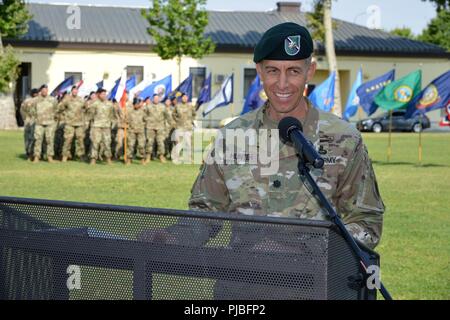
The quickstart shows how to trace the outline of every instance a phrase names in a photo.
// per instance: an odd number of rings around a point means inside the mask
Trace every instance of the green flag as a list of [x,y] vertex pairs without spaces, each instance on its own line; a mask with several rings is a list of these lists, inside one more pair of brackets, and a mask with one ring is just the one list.
[[422,74],[421,70],[417,70],[396,81],[390,83],[381,91],[377,94],[374,100],[377,105],[381,108],[385,110],[390,110],[399,109],[406,106],[416,95],[420,93],[421,89],[421,80]]

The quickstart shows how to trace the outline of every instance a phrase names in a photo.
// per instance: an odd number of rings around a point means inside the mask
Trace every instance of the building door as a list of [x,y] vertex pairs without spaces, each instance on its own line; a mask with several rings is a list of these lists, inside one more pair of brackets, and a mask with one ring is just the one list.
[[23,126],[23,120],[20,114],[20,107],[23,101],[30,95],[31,87],[31,63],[24,62],[20,64],[19,69],[19,74],[18,78],[16,82],[16,86],[14,94],[14,101],[16,109],[16,116],[17,122],[19,126]]

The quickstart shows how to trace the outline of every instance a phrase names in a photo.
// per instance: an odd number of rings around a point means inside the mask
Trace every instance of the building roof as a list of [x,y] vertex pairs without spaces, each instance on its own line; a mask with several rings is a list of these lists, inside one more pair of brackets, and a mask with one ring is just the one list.
[[[147,47],[155,44],[153,39],[147,32],[149,25],[146,19],[142,17],[140,8],[101,6],[80,6],[80,29],[70,29],[66,24],[72,13],[69,9],[71,5],[29,3],[28,7],[33,17],[29,24],[29,31],[18,40],[8,42],[26,45],[34,44],[41,45],[49,44],[58,45],[64,44],[91,45],[124,45],[143,46]],[[290,21],[306,26],[306,15],[302,12],[281,12],[277,11],[261,12],[235,12],[209,11],[209,23],[205,31],[205,36],[210,36],[217,45],[217,51],[251,51],[265,31],[269,28],[279,23]],[[382,55],[450,57],[449,53],[444,49],[435,45],[403,38],[378,30],[372,30],[359,25],[340,20],[335,20],[338,27],[334,31],[335,47],[338,55]],[[324,48],[321,43],[316,42],[316,51],[323,54]]]

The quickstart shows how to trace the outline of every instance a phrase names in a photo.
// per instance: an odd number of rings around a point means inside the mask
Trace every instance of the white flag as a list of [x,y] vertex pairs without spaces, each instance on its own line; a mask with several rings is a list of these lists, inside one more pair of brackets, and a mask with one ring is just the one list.
[[122,72],[121,78],[116,92],[114,97],[116,101],[118,101],[119,102],[124,94],[126,89],[127,75],[127,71],[125,68]]
[[233,84],[234,74],[230,75],[223,83],[220,89],[215,93],[213,97],[209,102],[205,103],[205,108],[203,112],[203,116],[205,116],[213,110],[218,107],[225,106],[233,102]]

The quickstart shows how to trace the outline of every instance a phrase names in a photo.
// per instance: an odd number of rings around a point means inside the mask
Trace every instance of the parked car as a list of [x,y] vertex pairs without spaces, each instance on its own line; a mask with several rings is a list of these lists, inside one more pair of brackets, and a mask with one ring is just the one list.
[[[405,118],[405,110],[398,110],[392,112],[392,131],[412,131],[417,133],[425,129],[430,128],[430,122],[429,118],[425,115],[421,116],[420,115],[410,118],[409,119]],[[374,132],[379,133],[383,131],[389,131],[389,126],[390,118],[389,113],[386,113],[378,117],[370,118],[362,120],[357,122],[356,126],[359,131],[370,131]],[[421,118],[422,120],[422,126],[421,123]]]

